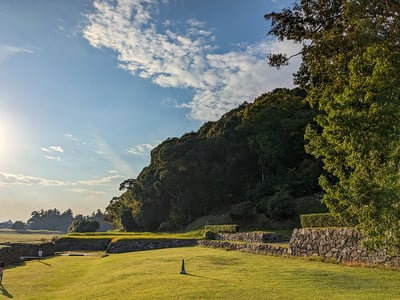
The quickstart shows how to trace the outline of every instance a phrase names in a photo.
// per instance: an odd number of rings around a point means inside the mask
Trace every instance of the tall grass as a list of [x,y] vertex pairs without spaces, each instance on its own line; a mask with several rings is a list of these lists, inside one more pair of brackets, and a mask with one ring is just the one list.
[[[197,247],[167,249],[110,255],[103,258],[99,256],[72,257],[58,256],[39,261],[28,261],[25,265],[6,269],[3,282],[3,288],[0,287],[0,298],[31,299],[229,299],[391,299],[400,299],[400,272],[380,269],[347,267],[340,265],[315,262],[298,259],[266,256],[230,251]],[[180,275],[182,258],[184,259],[187,275]]]

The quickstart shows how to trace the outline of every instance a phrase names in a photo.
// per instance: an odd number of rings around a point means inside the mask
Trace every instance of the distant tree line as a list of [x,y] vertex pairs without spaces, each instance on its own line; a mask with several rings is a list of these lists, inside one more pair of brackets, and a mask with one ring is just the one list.
[[187,133],[180,138],[169,138],[151,151],[151,164],[144,168],[136,179],[128,179],[120,184],[121,195],[113,198],[106,209],[107,216],[122,230],[171,230],[180,229],[196,219],[217,209],[227,211],[235,221],[242,222],[256,214],[262,214],[271,221],[277,222],[298,221],[299,213],[325,211],[325,207],[321,205],[319,197],[312,196],[321,191],[317,181],[322,172],[321,162],[304,151],[304,134],[307,124],[312,123],[317,112],[304,103],[306,93],[300,89],[278,89],[259,97],[251,104],[246,103],[227,113],[215,122],[207,122],[196,132]]
[[100,230],[104,231],[112,229],[113,227],[109,222],[105,221],[105,216],[100,209],[87,216],[84,216],[80,214],[74,216],[72,210],[68,209],[61,213],[57,208],[45,210],[43,209],[37,211],[33,211],[29,219],[26,224],[21,221],[14,222],[11,226],[12,229],[19,230],[27,229],[34,230],[43,230],[67,232],[68,231],[85,232]]

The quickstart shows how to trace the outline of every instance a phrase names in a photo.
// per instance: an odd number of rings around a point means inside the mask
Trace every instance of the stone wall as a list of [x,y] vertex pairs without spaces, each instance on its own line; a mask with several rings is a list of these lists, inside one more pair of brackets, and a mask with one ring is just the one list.
[[217,240],[238,241],[250,243],[270,243],[280,242],[284,241],[282,235],[272,233],[264,232],[242,232],[240,233],[217,233],[215,239]]
[[400,266],[400,258],[387,256],[383,251],[372,253],[362,246],[362,241],[363,237],[362,233],[353,228],[324,228],[322,229],[305,228],[294,230],[289,244],[288,255],[295,256],[301,256],[305,257],[314,256],[319,256],[324,258],[333,259],[342,262],[347,262],[384,265],[398,267]]
[[43,256],[49,256],[54,254],[57,250],[57,245],[53,243],[36,244],[14,243],[8,243],[0,246],[0,261],[4,262],[6,265],[21,262],[21,257],[25,256],[26,257],[37,257],[39,248],[43,249]]
[[166,248],[181,247],[199,245],[205,247],[209,247],[263,254],[287,256],[308,257],[316,256],[336,260],[340,262],[350,262],[400,267],[400,257],[389,257],[382,251],[376,253],[368,252],[362,245],[363,234],[353,228],[335,228],[313,229],[294,229],[288,248],[268,244],[267,242],[278,242],[282,237],[256,232],[251,233],[217,234],[217,240],[168,239],[123,239],[112,242],[111,238],[97,239],[62,238],[53,243],[36,244],[8,243],[0,245],[0,261],[4,261],[6,265],[20,262],[20,256],[37,256],[38,249],[42,248],[44,257],[53,255],[57,252],[79,250],[102,251],[109,253],[118,253]]
[[61,238],[52,243],[35,244],[19,243],[7,243],[0,246],[0,261],[3,261],[7,265],[21,262],[21,257],[37,257],[39,248],[43,249],[43,257],[55,255],[56,252],[69,251],[85,250],[92,251],[104,251],[108,253],[119,253],[166,248],[192,246],[197,245],[197,241],[190,239],[124,239],[113,242],[111,238],[81,238],[83,239],[67,237],[65,238]]
[[101,251],[105,251],[112,240],[112,238],[80,238],[67,237],[63,238],[59,238],[56,242],[57,247],[57,251],[70,251],[78,250]]
[[266,254],[273,255],[286,256],[288,248],[285,248],[274,246],[264,243],[246,243],[229,241],[207,240],[198,240],[198,245],[205,247],[218,248],[222,249],[239,251],[252,253],[259,254]]
[[149,250],[167,248],[183,247],[188,246],[192,246],[197,245],[197,241],[190,239],[122,239],[112,243],[110,243],[106,250],[107,253],[119,253]]

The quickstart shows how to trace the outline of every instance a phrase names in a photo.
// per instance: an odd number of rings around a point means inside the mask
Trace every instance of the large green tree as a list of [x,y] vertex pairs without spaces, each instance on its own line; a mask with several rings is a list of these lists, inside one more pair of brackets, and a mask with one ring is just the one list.
[[[400,1],[364,0],[303,0],[295,3],[293,7],[280,12],[267,14],[265,18],[272,21],[270,33],[282,40],[287,39],[303,45],[301,52],[302,63],[295,77],[295,82],[308,91],[307,101],[319,110],[315,126],[309,126],[306,132],[307,151],[322,160],[327,174],[320,179],[321,185],[326,192],[323,201],[336,216],[355,225],[365,233],[367,245],[374,249],[386,249],[393,254],[400,253],[400,175],[399,171],[400,153],[400,77],[399,73],[400,61]],[[279,67],[288,63],[290,58],[283,54],[272,54],[269,63]]]

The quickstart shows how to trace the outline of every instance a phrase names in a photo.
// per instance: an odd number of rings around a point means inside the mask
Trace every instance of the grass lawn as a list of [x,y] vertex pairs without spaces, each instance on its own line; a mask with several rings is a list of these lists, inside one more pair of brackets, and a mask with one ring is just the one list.
[[0,243],[39,243],[50,242],[53,238],[58,237],[63,235],[63,233],[51,231],[37,231],[31,230],[21,231],[17,231],[9,229],[0,229]]
[[[0,290],[0,299],[12,298],[21,299],[175,299],[313,299],[400,299],[400,272],[380,269],[348,267],[340,265],[308,261],[300,259],[267,256],[199,247],[188,247],[108,255],[102,259],[100,254],[92,256],[57,256],[40,261],[28,261],[22,266],[6,268],[2,286]],[[180,275],[182,258],[184,258],[187,275]]]
[[119,232],[115,231],[103,232],[79,233],[69,233],[63,236],[69,238],[89,239],[94,238],[94,239],[103,238],[111,238],[114,242],[121,239],[200,239],[203,237],[202,230],[195,230],[197,231],[184,232],[180,233],[158,232]]

